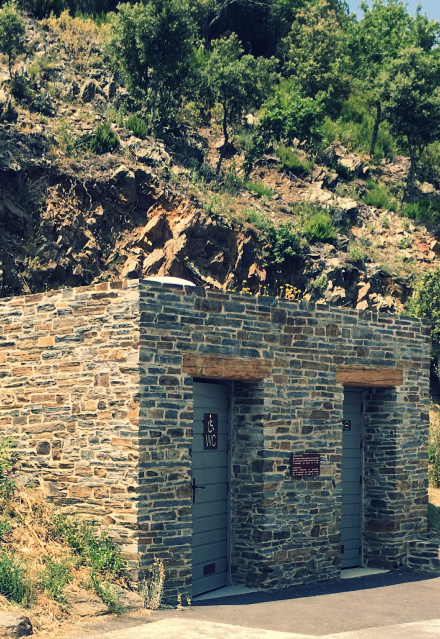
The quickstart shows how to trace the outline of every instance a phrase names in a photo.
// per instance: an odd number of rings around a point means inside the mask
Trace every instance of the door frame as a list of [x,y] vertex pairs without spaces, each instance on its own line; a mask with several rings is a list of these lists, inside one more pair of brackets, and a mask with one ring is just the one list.
[[[362,427],[360,435],[360,446],[359,450],[360,458],[360,483],[361,487],[360,494],[360,514],[359,521],[360,533],[359,537],[360,541],[360,562],[359,567],[364,567],[364,519],[365,521],[364,504],[365,491],[364,488],[364,451],[365,429],[365,387],[344,386],[344,396],[343,405],[345,402],[345,396],[346,392],[354,391],[358,391],[360,396]],[[341,437],[342,460],[344,460],[344,449]],[[342,490],[342,470],[341,472],[341,492]],[[340,568],[343,570],[350,569],[348,568]],[[342,412],[344,420],[344,408]],[[342,514],[341,516],[341,524],[342,522]]]
[[[227,550],[227,572],[226,586],[231,585],[231,559],[232,555],[231,536],[232,522],[231,511],[232,453],[231,449],[232,437],[233,392],[233,381],[201,378],[194,377],[192,382],[222,386],[227,387],[228,409],[228,435],[227,458],[227,483],[228,487],[227,494],[227,524],[226,528],[227,544],[226,546]],[[192,466],[192,460],[191,463],[191,478],[193,473]],[[193,402],[194,400],[194,391],[193,393]]]

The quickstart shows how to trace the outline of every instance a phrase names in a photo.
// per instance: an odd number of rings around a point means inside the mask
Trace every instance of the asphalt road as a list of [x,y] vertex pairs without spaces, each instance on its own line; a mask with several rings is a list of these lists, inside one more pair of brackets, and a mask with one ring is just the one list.
[[167,610],[153,612],[149,618],[132,622],[129,618],[116,620],[117,628],[107,621],[105,628],[96,621],[85,627],[83,632],[72,635],[69,639],[166,639],[313,639],[324,637],[328,639],[425,639],[440,638],[440,576],[410,571],[398,571],[388,573],[344,580],[310,586],[300,586],[283,590],[245,594],[200,601],[181,611]]

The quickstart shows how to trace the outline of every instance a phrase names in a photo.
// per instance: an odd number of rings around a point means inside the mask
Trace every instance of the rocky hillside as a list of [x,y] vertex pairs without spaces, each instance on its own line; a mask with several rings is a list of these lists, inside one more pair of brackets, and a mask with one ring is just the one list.
[[[16,61],[15,70],[23,84],[22,96],[11,98],[6,58],[1,59],[0,132],[0,295],[5,296],[36,292],[45,289],[82,285],[114,278],[137,278],[158,274],[184,277],[204,286],[268,293],[362,309],[399,312],[422,271],[438,266],[440,247],[435,233],[394,212],[363,203],[372,178],[393,193],[403,186],[409,160],[399,157],[378,166],[340,146],[331,146],[312,160],[299,142],[294,154],[304,163],[304,170],[281,169],[275,152],[260,158],[247,178],[242,171],[244,135],[229,148],[220,180],[214,173],[222,138],[215,120],[196,131],[184,126],[163,132],[162,139],[138,138],[124,126],[132,104],[126,91],[107,68],[104,48],[93,24],[65,18],[35,22],[27,18],[27,53]],[[109,122],[121,145],[110,152],[97,155],[87,148],[100,123]],[[308,217],[327,210],[337,234],[322,243],[316,235],[304,233]],[[421,196],[440,197],[434,185],[419,185]],[[294,234],[297,244],[292,251],[289,243]]]

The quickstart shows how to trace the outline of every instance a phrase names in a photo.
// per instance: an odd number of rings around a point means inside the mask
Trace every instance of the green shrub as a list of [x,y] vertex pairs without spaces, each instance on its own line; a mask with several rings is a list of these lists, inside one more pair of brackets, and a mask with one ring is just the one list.
[[353,172],[347,167],[344,164],[337,162],[332,167],[335,171],[339,177],[345,181],[349,182],[353,180],[355,176]]
[[292,148],[282,147],[278,147],[275,154],[279,157],[280,161],[277,165],[278,170],[289,171],[296,175],[300,175],[309,174],[314,168],[314,160],[303,161],[299,156]]
[[125,125],[127,129],[131,130],[134,136],[144,140],[148,136],[148,127],[143,119],[135,115],[131,115],[126,121]]
[[8,58],[9,77],[12,79],[12,65],[17,56],[25,51],[25,42],[24,38],[26,30],[26,25],[18,13],[16,4],[13,0],[8,1],[10,2],[5,2],[0,10],[0,53],[5,54]]
[[90,578],[89,588],[91,586],[95,592],[107,606],[110,613],[117,614],[117,615],[121,614],[125,611],[124,607],[120,602],[120,595],[116,589],[106,582],[102,583],[96,575],[92,571]]
[[349,244],[347,250],[347,255],[349,260],[354,263],[363,263],[365,259],[365,253],[362,247],[358,244],[353,242]]
[[248,190],[261,196],[271,197],[275,194],[270,188],[266,186],[262,183],[257,181],[242,180],[241,182],[242,186]]
[[[354,90],[343,106],[341,116],[335,121],[326,116],[321,127],[322,142],[327,146],[332,143],[339,142],[351,150],[364,154],[369,154],[375,118],[374,108],[369,104],[367,92]],[[388,123],[383,121],[379,129],[377,141],[373,158],[373,163],[378,164],[383,158],[392,159],[397,150],[395,141],[390,132]]]
[[440,184],[440,142],[436,141],[424,149],[417,167],[417,178],[422,182],[428,182],[434,184],[438,188]]
[[326,290],[328,285],[328,277],[326,273],[323,273],[310,282],[310,289],[318,295],[322,296]]
[[[416,286],[412,296],[406,303],[405,308],[408,313],[413,316],[427,319],[431,321],[431,352],[432,358],[436,358],[440,351],[440,267],[424,274]],[[440,445],[440,436],[438,444]]]
[[262,132],[280,141],[285,140],[292,142],[296,138],[301,141],[306,140],[310,143],[320,140],[320,125],[323,118],[325,106],[325,96],[319,92],[314,99],[303,95],[297,85],[292,80],[283,80],[276,88],[272,96],[267,100],[263,106],[259,125]]
[[33,600],[33,595],[32,590],[26,578],[26,567],[24,563],[17,559],[15,555],[4,550],[0,554],[0,593],[8,599],[8,600],[24,606],[30,605]]
[[411,248],[413,244],[413,240],[410,236],[406,236],[400,240],[398,244],[398,248],[402,249],[406,249]]
[[71,581],[71,566],[69,561],[65,559],[58,561],[48,558],[46,558],[46,569],[42,576],[41,581],[42,584],[51,597],[58,601],[64,601],[63,592],[64,586]]
[[31,88],[30,78],[22,72],[23,73],[14,73],[11,78],[10,85],[10,91],[13,96],[18,100],[24,100],[28,101],[33,99],[35,95]]
[[436,530],[440,530],[440,509],[432,504],[428,504],[428,511],[427,518],[428,528]]
[[89,565],[95,573],[110,573],[116,575],[124,575],[124,561],[118,549],[109,538],[107,533],[103,531],[98,535],[95,524],[92,522],[72,520],[60,515],[56,515],[53,520],[54,525],[58,536],[72,548],[77,558],[78,565]]
[[12,524],[10,520],[6,518],[0,518],[0,541],[2,541],[5,536],[9,533],[12,528]]
[[336,230],[332,219],[329,213],[325,211],[318,210],[310,217],[304,220],[303,225],[303,229],[304,235],[309,242],[330,242],[336,238]]
[[266,265],[270,266],[283,264],[287,259],[299,256],[301,247],[300,237],[297,231],[291,223],[283,223],[276,225],[270,222],[264,230],[264,236],[267,243],[263,251],[263,257]]
[[397,200],[392,200],[387,189],[386,185],[377,183],[371,180],[367,180],[367,187],[368,191],[363,198],[363,202],[368,205],[377,208],[390,210],[396,212],[398,208]]
[[11,498],[13,494],[15,485],[15,477],[13,473],[13,466],[17,459],[17,454],[13,449],[14,444],[11,438],[5,437],[0,437],[0,497],[7,499]]
[[113,151],[120,146],[120,140],[111,128],[110,124],[108,122],[98,125],[96,133],[89,142],[89,149],[95,153],[101,154]]
[[404,216],[425,224],[432,224],[437,225],[440,221],[440,201],[432,198],[422,198],[405,205],[403,212]]

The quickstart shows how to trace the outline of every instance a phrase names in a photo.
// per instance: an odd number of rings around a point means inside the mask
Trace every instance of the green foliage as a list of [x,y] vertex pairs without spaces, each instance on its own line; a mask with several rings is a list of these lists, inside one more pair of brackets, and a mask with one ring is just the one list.
[[242,183],[244,188],[258,195],[267,197],[271,197],[275,194],[271,189],[262,183],[258,181],[243,180]]
[[403,249],[407,249],[412,247],[413,245],[413,241],[412,237],[408,236],[406,236],[400,240],[398,244],[398,248]]
[[110,584],[106,582],[102,583],[93,571],[90,577],[90,585],[96,593],[107,606],[110,613],[118,615],[124,613],[124,606],[120,602],[120,596],[116,589]]
[[48,557],[46,559],[46,568],[41,578],[41,584],[50,595],[54,599],[60,602],[64,602],[63,590],[66,584],[70,583],[71,577],[71,563],[66,559],[57,561]]
[[310,282],[310,287],[318,296],[322,296],[326,290],[328,285],[328,278],[327,274],[323,273]]
[[12,526],[11,521],[7,518],[4,517],[0,518],[0,541],[3,541],[4,537],[9,533],[12,528]]
[[96,527],[93,522],[72,520],[60,515],[56,515],[53,520],[55,530],[59,537],[71,547],[77,557],[77,561],[78,565],[89,565],[94,573],[109,573],[120,576],[124,576],[124,562],[120,552],[110,539],[105,531],[102,531],[100,535],[97,534]]
[[184,0],[148,0],[147,2],[132,5],[128,3],[118,5],[118,12],[113,21],[109,46],[114,66],[119,72],[132,96],[136,99],[143,102],[157,124],[164,121],[170,121],[178,112],[182,98],[192,86],[195,63],[195,26],[188,3]]
[[355,242],[351,242],[348,246],[347,251],[347,256],[349,260],[355,264],[363,264],[365,257],[365,253],[363,248],[359,244]]
[[312,97],[303,94],[300,88],[292,81],[284,80],[276,87],[274,92],[263,104],[260,120],[260,127],[261,131],[279,141],[290,143],[296,138],[301,141],[306,140],[311,144],[320,140],[320,126],[325,114],[324,94],[319,93]]
[[125,125],[128,129],[132,131],[133,135],[141,139],[145,139],[148,134],[148,128],[144,120],[136,115],[133,114],[126,120]]
[[0,11],[0,53],[5,54],[8,58],[9,75],[12,79],[12,64],[16,57],[25,50],[24,36],[26,29],[25,24],[19,15],[17,10],[17,6],[13,0],[9,2],[4,3]]
[[229,140],[229,129],[240,123],[245,111],[260,105],[273,80],[274,60],[257,59],[250,55],[243,55],[243,50],[236,35],[232,34],[227,38],[222,38],[212,43],[212,50],[202,70],[202,81],[205,91],[203,98],[208,109],[217,103],[221,105],[222,113],[222,126],[224,141],[217,168],[219,174],[224,153],[227,148]]
[[404,50],[397,59],[390,63],[387,72],[381,77],[380,98],[383,105],[384,115],[388,118],[393,134],[406,138],[411,163],[407,181],[407,187],[408,193],[412,191],[417,168],[417,163],[424,148],[437,139],[440,126],[440,60],[438,55],[426,53],[420,48],[412,47]]
[[18,456],[16,452],[13,450],[14,444],[12,439],[8,437],[0,437],[0,497],[7,499],[11,498],[13,494],[15,485],[15,477],[13,473],[13,468]]
[[297,152],[291,148],[285,147],[278,147],[275,154],[279,157],[280,161],[277,167],[279,170],[288,171],[296,175],[310,174],[313,169],[314,165],[314,160],[301,160]]
[[349,83],[345,68],[344,34],[341,28],[339,18],[328,0],[317,0],[312,3],[308,3],[304,9],[298,12],[288,37],[283,44],[283,51],[285,58],[284,72],[286,76],[293,78],[302,95],[315,99],[319,95],[325,96],[328,110],[334,113],[338,112],[342,99],[347,97],[349,93]]
[[440,352],[440,267],[424,274],[415,289],[412,296],[408,301],[405,307],[407,312],[411,315],[416,317],[429,319],[432,323],[431,330],[431,349],[432,357],[435,358]]
[[13,73],[11,78],[10,85],[10,91],[13,96],[18,100],[25,100],[29,101],[33,99],[35,95],[34,91],[32,91],[29,77],[22,72],[20,73]]
[[376,183],[372,180],[367,180],[367,193],[362,199],[364,203],[370,206],[381,209],[386,209],[395,212],[397,211],[398,207],[396,200],[391,199],[386,184]]
[[281,265],[291,258],[299,257],[301,249],[301,243],[299,233],[292,224],[288,222],[276,225],[269,220],[263,234],[267,245],[263,248],[263,257],[266,265],[271,266]]
[[[342,105],[341,114],[338,119],[332,120],[327,116],[320,127],[320,133],[323,140],[323,144],[327,146],[333,142],[340,143],[350,150],[365,154],[370,153],[375,120],[372,107],[372,94],[363,88],[354,90],[347,101]],[[378,164],[383,159],[392,159],[396,152],[396,143],[390,132],[388,123],[383,121],[377,133],[377,137],[372,158],[373,163]]]
[[89,142],[89,149],[95,153],[101,154],[113,151],[120,146],[120,140],[111,128],[110,124],[108,122],[98,125],[96,133]]
[[323,210],[318,209],[309,217],[304,220],[303,225],[303,232],[308,241],[312,243],[317,242],[332,242],[336,237],[336,230],[332,218],[328,212]]
[[403,209],[403,215],[409,218],[428,225],[432,225],[436,226],[440,221],[440,201],[436,199],[426,197],[428,198],[423,198],[417,199],[405,205]]
[[440,186],[440,141],[436,140],[425,148],[422,153],[419,160],[417,170],[417,179],[421,182],[428,182],[435,185],[438,189]]
[[25,606],[29,606],[33,600],[33,594],[32,589],[26,578],[26,565],[21,561],[11,552],[4,550],[0,554],[0,593],[10,601]]
[[[429,484],[436,488],[440,487],[440,415],[437,409],[432,409],[431,414],[428,442],[428,474]],[[439,522],[439,528],[440,526],[440,520]]]
[[221,214],[222,208],[222,204],[221,199],[218,195],[214,195],[209,197],[207,201],[203,206],[203,210],[206,215],[210,217],[217,217]]
[[[428,505],[427,522],[428,528],[434,530],[440,530],[440,508],[430,503]],[[440,484],[438,483],[435,485],[439,486]],[[440,472],[439,474],[439,480],[440,478]],[[440,459],[439,462],[440,464]]]

